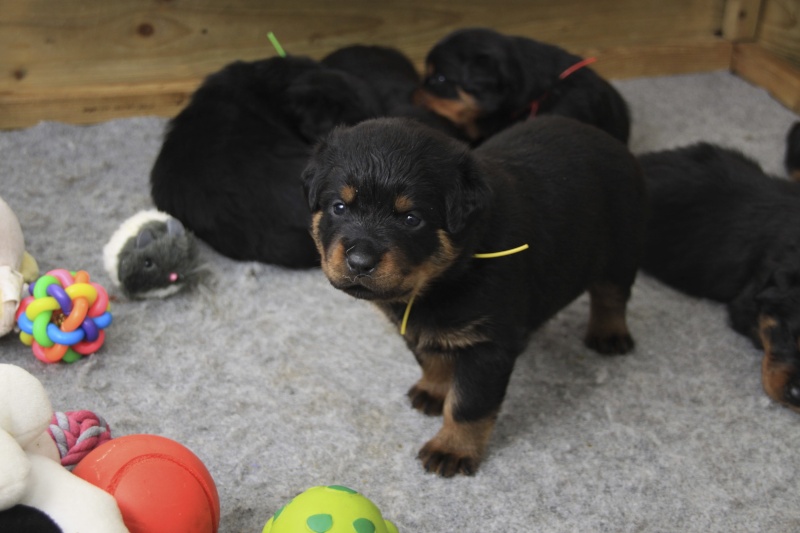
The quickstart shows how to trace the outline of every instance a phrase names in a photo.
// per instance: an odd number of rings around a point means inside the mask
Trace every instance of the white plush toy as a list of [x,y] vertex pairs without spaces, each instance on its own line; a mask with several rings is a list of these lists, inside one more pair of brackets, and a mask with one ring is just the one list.
[[9,206],[0,197],[0,336],[7,334],[14,328],[15,314],[20,302],[24,282],[30,283],[34,281],[38,275],[38,266],[35,260],[25,250],[25,245],[22,230],[16,216]]
[[60,464],[59,453],[55,443],[46,431],[53,413],[47,394],[39,381],[21,367],[0,363],[0,531],[79,533],[128,533],[114,497],[108,493],[71,473]]

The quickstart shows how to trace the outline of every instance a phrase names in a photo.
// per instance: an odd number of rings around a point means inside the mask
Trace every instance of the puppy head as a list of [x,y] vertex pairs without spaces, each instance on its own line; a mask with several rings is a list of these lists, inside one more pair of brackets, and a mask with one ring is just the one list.
[[317,146],[303,175],[305,192],[312,212],[312,235],[320,253],[322,270],[334,286],[356,297],[379,301],[404,301],[421,291],[458,261],[480,213],[488,206],[490,191],[466,146],[412,120],[394,118],[369,120],[350,128],[338,128]]
[[415,95],[418,103],[445,117],[465,130],[468,135],[475,140],[480,134],[475,123],[480,117],[495,113],[516,111],[518,106],[517,100],[524,91],[522,85],[523,75],[521,62],[513,39],[489,29],[465,29],[451,34],[435,45],[426,58],[426,67],[423,88]]
[[[762,363],[762,383],[767,394],[777,402],[800,412],[800,273],[794,268],[783,267],[773,273],[764,289],[755,298],[760,312],[758,328],[764,351]],[[800,254],[794,256],[794,260],[800,260]]]
[[322,136],[328,133],[336,126],[342,124],[351,125],[382,114],[382,107],[378,98],[369,86],[362,80],[347,73],[324,67],[305,72],[299,75],[290,83],[285,92],[285,107],[296,123],[300,134],[307,142],[314,143]]

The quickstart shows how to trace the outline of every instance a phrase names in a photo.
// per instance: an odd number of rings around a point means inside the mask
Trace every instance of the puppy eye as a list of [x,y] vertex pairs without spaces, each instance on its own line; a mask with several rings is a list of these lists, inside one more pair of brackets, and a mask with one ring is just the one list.
[[405,225],[411,227],[416,227],[420,225],[422,221],[421,218],[411,213],[405,214],[404,223]]
[[434,74],[427,77],[425,81],[427,85],[433,86],[438,85],[444,84],[448,81],[446,77],[442,74]]
[[332,207],[332,211],[334,215],[343,215],[347,209],[345,204],[340,201],[338,201],[334,203]]
[[150,269],[151,268],[154,266],[154,262],[151,259],[147,258],[144,261],[144,266],[146,269]]

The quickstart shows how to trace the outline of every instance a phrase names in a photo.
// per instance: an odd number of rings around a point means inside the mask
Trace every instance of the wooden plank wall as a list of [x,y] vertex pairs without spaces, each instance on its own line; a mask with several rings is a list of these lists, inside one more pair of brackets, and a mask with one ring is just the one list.
[[788,60],[795,64],[800,65],[800,12],[800,0],[766,0],[763,7],[758,36],[758,42],[764,49]]
[[[735,44],[731,67],[733,72],[764,88],[785,105],[796,112],[800,113],[800,20],[800,0],[763,0],[742,9],[750,8],[751,12],[759,9],[758,22],[753,36]],[[752,0],[736,0],[746,2]]]
[[[436,41],[456,28],[480,25],[557,44],[579,54],[598,56],[597,70],[611,78],[672,74],[729,68],[733,49],[732,39],[722,33],[753,33],[753,15],[739,16],[739,5],[753,0],[499,0],[414,0],[377,2],[370,0],[112,0],[0,0],[0,128],[23,127],[44,119],[86,124],[116,117],[149,114],[171,116],[178,112],[204,77],[231,61],[261,59],[275,54],[266,36],[273,30],[288,52],[319,58],[338,47],[356,43],[382,44],[399,48],[421,67],[425,54]],[[778,26],[768,42],[798,50],[797,32],[784,36]],[[768,0],[768,14],[775,4],[798,4],[791,0]]]

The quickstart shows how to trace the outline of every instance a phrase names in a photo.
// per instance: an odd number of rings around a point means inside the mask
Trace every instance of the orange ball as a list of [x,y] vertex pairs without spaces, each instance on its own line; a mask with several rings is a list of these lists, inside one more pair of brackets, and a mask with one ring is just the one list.
[[181,532],[204,533],[216,533],[219,527],[220,509],[218,493],[212,477],[202,462],[186,447],[170,439],[161,436],[140,434],[115,438],[97,447],[79,462],[73,470],[74,474],[113,495],[120,509],[125,524],[131,533],[174,533]]

